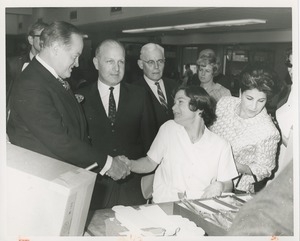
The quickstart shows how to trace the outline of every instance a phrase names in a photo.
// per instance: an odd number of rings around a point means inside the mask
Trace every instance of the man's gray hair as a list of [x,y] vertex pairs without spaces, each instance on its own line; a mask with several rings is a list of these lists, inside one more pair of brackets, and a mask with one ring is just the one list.
[[164,57],[164,48],[157,44],[153,43],[147,43],[149,44],[145,44],[141,49],[140,54],[140,59],[142,59],[142,55],[143,56],[147,55],[147,52],[150,52],[156,49],[157,49],[162,52],[162,53]]

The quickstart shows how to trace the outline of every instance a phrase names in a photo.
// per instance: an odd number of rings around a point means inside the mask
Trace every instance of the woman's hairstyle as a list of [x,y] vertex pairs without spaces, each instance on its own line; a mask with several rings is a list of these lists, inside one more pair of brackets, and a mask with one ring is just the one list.
[[247,90],[257,89],[259,91],[264,92],[267,96],[268,100],[272,94],[274,86],[274,81],[276,77],[275,72],[265,67],[251,66],[245,70],[243,71],[242,76],[240,83],[240,88],[242,93]]
[[203,119],[206,126],[208,127],[213,124],[213,123],[216,119],[216,115],[215,113],[216,107],[216,103],[214,99],[210,96],[208,94],[202,87],[190,85],[191,86],[183,86],[179,87],[177,91],[182,90],[186,93],[184,94],[191,99],[189,105],[189,109],[194,112],[198,110],[198,109],[202,111],[201,115]]
[[216,76],[218,72],[218,65],[216,61],[216,57],[212,55],[203,55],[202,57],[198,58],[197,62],[196,63],[199,69],[199,67],[206,67],[207,65],[211,65],[213,69],[213,76]]

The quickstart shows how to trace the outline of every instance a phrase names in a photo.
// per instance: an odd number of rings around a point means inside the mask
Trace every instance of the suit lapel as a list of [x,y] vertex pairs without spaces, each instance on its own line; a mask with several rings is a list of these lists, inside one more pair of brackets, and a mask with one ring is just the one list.
[[86,122],[84,114],[80,105],[77,101],[77,100],[74,94],[71,89],[67,91],[66,90],[58,80],[41,64],[34,58],[31,62],[40,74],[45,77],[40,79],[45,82],[46,82],[45,85],[50,86],[52,91],[63,98],[63,101],[67,101],[72,108],[72,111],[71,109],[65,110],[70,113],[68,114],[73,114],[77,116],[78,124],[80,126],[81,130],[81,135],[83,136],[86,131]]
[[148,92],[148,94],[149,92],[152,98],[152,100],[153,98],[155,102],[161,106],[161,104],[157,98],[156,97],[149,85],[147,83],[145,79],[144,78],[143,76],[143,82]]
[[171,95],[173,95],[172,90],[172,86],[170,86],[168,81],[164,80],[164,84],[167,98],[167,102],[170,109],[171,109],[173,105],[173,101],[174,97]]
[[116,122],[118,122],[118,118],[119,120],[121,116],[125,114],[127,108],[126,107],[126,106],[128,102],[129,94],[128,89],[126,85],[126,84],[121,82],[120,87],[120,93],[118,106],[116,118]]
[[91,104],[93,109],[96,110],[97,114],[95,116],[98,120],[96,121],[101,121],[105,120],[105,123],[106,121],[108,125],[110,122],[106,113],[103,102],[102,102],[98,89],[97,81],[95,81],[91,86]]
[[[171,91],[171,87],[169,86],[167,81],[164,81],[164,85],[166,94],[167,102],[169,109],[171,109],[173,105],[172,100],[173,100]],[[152,100],[153,98],[155,102],[163,109],[165,108],[161,105],[161,104],[159,100],[158,100],[149,86],[144,78],[143,77],[143,82],[147,89],[151,94]]]

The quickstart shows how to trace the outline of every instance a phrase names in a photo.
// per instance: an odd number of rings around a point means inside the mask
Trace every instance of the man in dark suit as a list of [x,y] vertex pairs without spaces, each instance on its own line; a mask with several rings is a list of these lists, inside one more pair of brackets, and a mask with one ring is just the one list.
[[64,79],[70,77],[73,66],[78,66],[78,60],[83,48],[83,39],[84,35],[74,26],[65,22],[54,22],[43,30],[41,37],[42,48],[39,54],[35,57],[21,74],[20,81],[17,81],[13,89],[11,100],[11,112],[7,127],[7,132],[11,143],[22,147],[57,159],[84,168],[96,163],[101,174],[107,174],[115,179],[125,178],[129,173],[127,166],[122,163],[118,158],[113,158],[92,147],[89,142],[84,114],[77,100]]
[[[154,123],[153,116],[147,103],[146,93],[143,88],[129,84],[122,80],[124,76],[125,64],[125,50],[121,43],[114,40],[104,40],[96,49],[96,54],[93,60],[95,67],[98,71],[98,80],[87,87],[78,90],[78,93],[84,96],[83,107],[87,119],[89,132],[91,139],[92,145],[103,152],[112,156],[121,155],[134,158],[139,158],[145,155],[149,148],[154,138],[152,131]],[[105,208],[109,208],[115,205],[136,205],[146,203],[141,192],[140,182],[141,176],[137,174],[130,174],[126,179],[116,182],[105,176],[98,175],[92,199],[92,206],[94,209]]]
[[143,76],[139,79],[134,84],[142,86],[146,89],[151,107],[155,115],[155,123],[156,127],[153,131],[154,135],[156,135],[160,126],[168,120],[173,119],[173,114],[172,107],[174,103],[174,92],[178,86],[176,82],[172,79],[162,78],[164,69],[165,63],[164,49],[160,45],[152,43],[148,43],[141,48],[140,57],[138,61],[138,65],[143,71]]
[[13,58],[8,58],[7,62],[6,81],[6,97],[7,105],[9,99],[13,84],[18,78],[20,74],[27,66],[36,54],[40,52],[40,35],[44,28],[48,26],[49,25],[41,21],[38,21],[29,26],[27,39],[30,46],[30,51],[27,53],[20,56],[12,57]]

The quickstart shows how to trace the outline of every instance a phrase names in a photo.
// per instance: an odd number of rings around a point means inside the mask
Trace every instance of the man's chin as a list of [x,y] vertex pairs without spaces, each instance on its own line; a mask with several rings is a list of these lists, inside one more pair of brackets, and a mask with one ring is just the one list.
[[71,77],[71,73],[67,73],[61,76],[64,80],[65,79],[70,78]]

